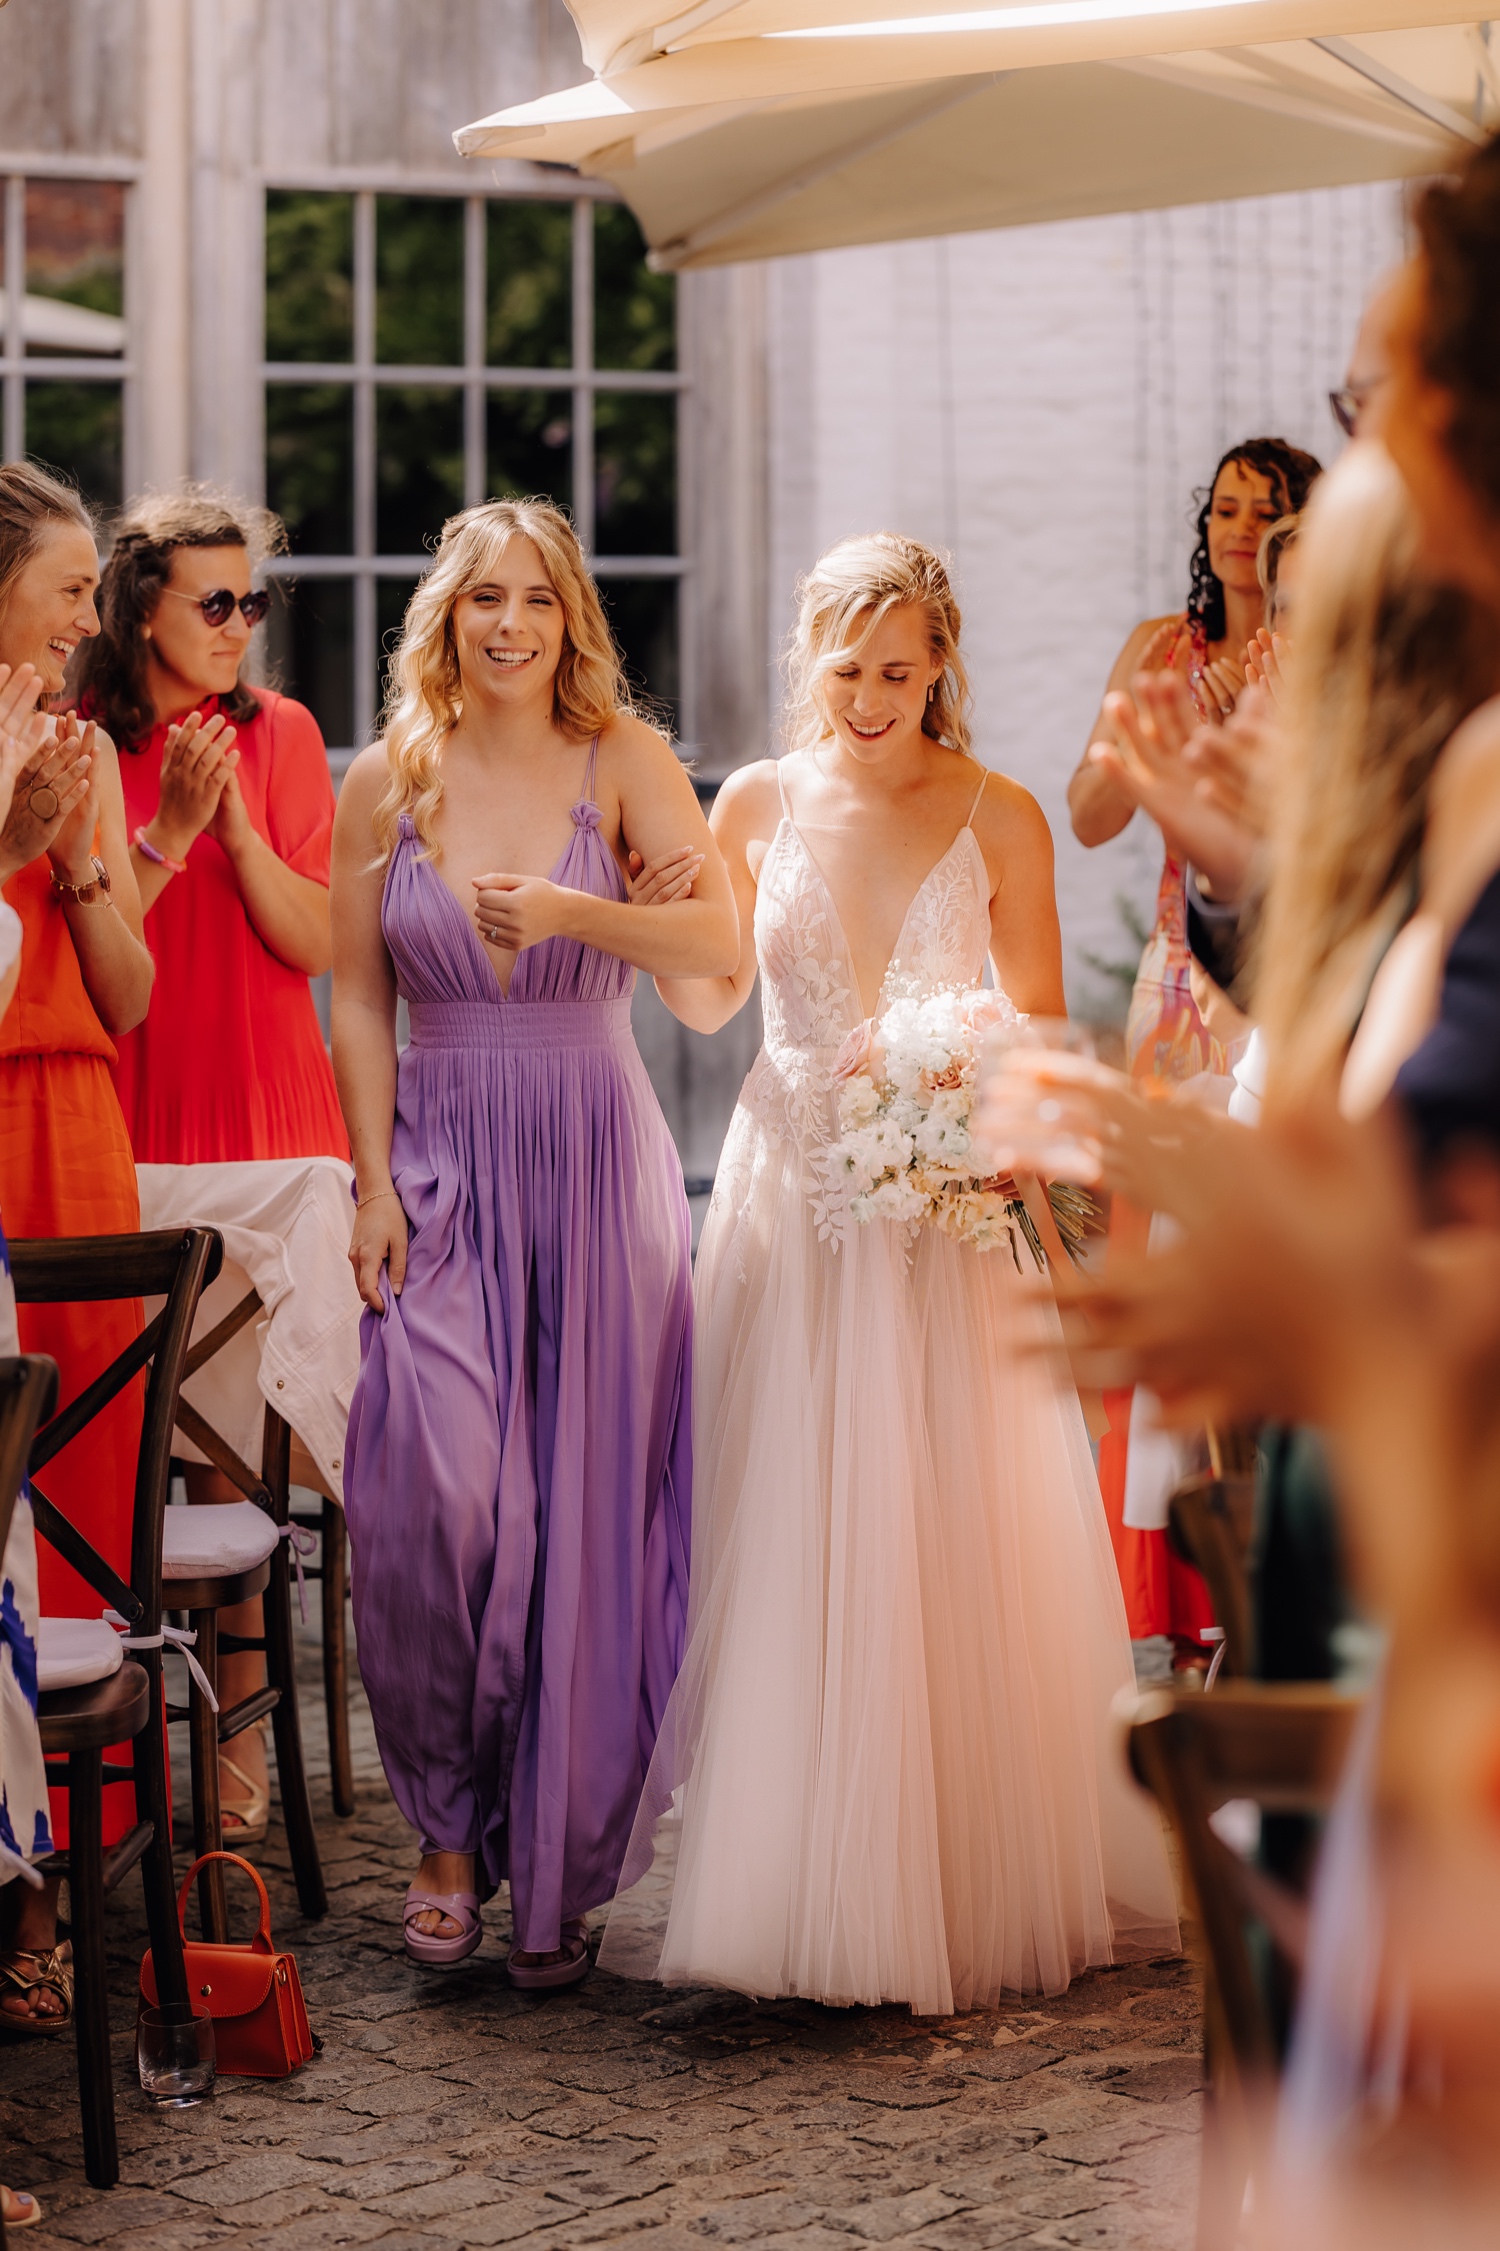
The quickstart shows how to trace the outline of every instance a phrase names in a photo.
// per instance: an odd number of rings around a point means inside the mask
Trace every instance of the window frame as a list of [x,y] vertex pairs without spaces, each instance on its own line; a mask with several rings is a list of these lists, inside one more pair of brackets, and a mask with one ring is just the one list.
[[[119,384],[122,392],[122,500],[127,500],[139,481],[140,260],[138,254],[140,164],[129,160],[31,151],[0,151],[0,227],[3,231],[5,318],[0,324],[0,461],[20,460],[25,454],[25,388],[29,379]],[[26,182],[42,179],[108,182],[124,187],[124,310],[126,349],[118,358],[26,351],[24,336]]]
[[[477,191],[466,182],[396,171],[344,171],[265,172],[257,181],[262,254],[257,263],[258,394],[263,406],[270,386],[337,384],[353,392],[353,551],[344,555],[310,553],[274,557],[265,566],[268,577],[344,579],[353,587],[353,746],[329,744],[330,764],[340,774],[375,733],[380,658],[376,582],[419,578],[432,557],[377,552],[376,395],[382,385],[462,392],[466,507],[484,499],[488,484],[486,404],[492,390],[567,390],[571,398],[572,517],[590,569],[599,578],[676,580],[678,586],[679,732],[686,743],[695,737],[693,669],[688,659],[691,560],[686,551],[685,447],[681,398],[693,385],[683,369],[680,324],[676,369],[657,371],[598,368],[594,356],[594,205],[622,200],[612,191],[580,179],[561,186],[506,183]],[[264,226],[267,194],[277,192],[350,195],[353,200],[353,351],[344,361],[270,361],[265,356]],[[376,204],[381,195],[449,198],[463,204],[463,360],[449,365],[405,365],[376,358]],[[500,367],[486,363],[487,211],[491,202],[542,200],[571,205],[571,367]],[[595,553],[594,398],[599,391],[668,394],[678,398],[675,550],[670,556]]]

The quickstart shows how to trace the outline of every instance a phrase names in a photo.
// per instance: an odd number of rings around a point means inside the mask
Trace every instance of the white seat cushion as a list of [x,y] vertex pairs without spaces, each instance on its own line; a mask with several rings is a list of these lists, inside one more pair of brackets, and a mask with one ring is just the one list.
[[271,1555],[278,1545],[278,1529],[265,1512],[248,1501],[218,1505],[173,1505],[165,1513],[163,1573],[166,1580],[226,1576],[251,1569]]
[[42,1693],[89,1684],[109,1677],[119,1670],[125,1658],[118,1632],[102,1619],[45,1616],[40,1620],[38,1644],[38,1689]]

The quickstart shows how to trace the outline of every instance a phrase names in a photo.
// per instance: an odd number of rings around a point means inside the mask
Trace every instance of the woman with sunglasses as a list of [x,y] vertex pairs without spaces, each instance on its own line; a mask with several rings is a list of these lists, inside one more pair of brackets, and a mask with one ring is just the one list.
[[[308,982],[331,963],[328,884],[334,800],[323,739],[313,715],[297,702],[242,680],[253,631],[266,615],[268,595],[251,589],[256,562],[285,539],[280,524],[263,511],[201,489],[140,500],[121,520],[99,590],[101,630],[83,653],[78,680],[80,709],[101,722],[119,743],[127,826],[157,980],[144,1023],[120,1040],[114,1078],[139,1162],[173,1164],[348,1155],[348,1142]],[[264,1837],[270,1804],[263,1729],[246,1729],[221,1756],[220,1791],[226,1843],[241,1850]],[[232,1704],[264,1685],[263,1657],[242,1651],[220,1658],[220,1694]],[[214,1468],[188,1466],[189,1499],[199,1503],[235,1502],[240,1493]],[[259,1636],[259,1599],[221,1613],[221,1631]]]
[[283,539],[280,525],[260,510],[202,490],[148,498],[126,511],[99,588],[102,630],[83,655],[78,700],[120,744],[127,819],[157,981],[147,1020],[120,1044],[116,1081],[139,1162],[182,1163],[348,1154],[347,1140],[308,982],[330,964],[328,873],[334,800],[321,733],[304,706],[241,679],[253,631],[267,613],[268,595],[251,589],[254,564]]

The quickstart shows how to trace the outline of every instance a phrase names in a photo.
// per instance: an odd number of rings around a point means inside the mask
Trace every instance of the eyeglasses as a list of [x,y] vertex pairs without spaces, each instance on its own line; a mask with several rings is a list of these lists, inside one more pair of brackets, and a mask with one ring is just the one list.
[[1356,436],[1359,416],[1368,400],[1387,378],[1383,375],[1358,385],[1350,385],[1327,393],[1329,403],[1336,422],[1345,435],[1352,438]]
[[199,609],[206,623],[211,627],[223,626],[237,607],[251,628],[259,625],[268,613],[271,598],[268,589],[255,590],[237,599],[229,589],[216,590],[201,598],[189,596],[172,587],[163,590],[178,599],[191,602]]

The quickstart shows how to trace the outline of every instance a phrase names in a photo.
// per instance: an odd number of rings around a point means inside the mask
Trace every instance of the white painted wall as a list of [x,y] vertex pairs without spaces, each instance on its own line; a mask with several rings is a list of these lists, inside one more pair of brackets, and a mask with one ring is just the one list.
[[890,528],[932,541],[954,557],[983,756],[1033,789],[1053,826],[1072,1006],[1087,1010],[1111,995],[1084,957],[1123,958],[1131,949],[1117,901],[1123,894],[1148,916],[1160,864],[1159,840],[1140,817],[1114,845],[1086,854],[1070,836],[1064,794],[1114,656],[1138,618],[1179,606],[1185,595],[1193,494],[1231,441],[1278,433],[1329,461],[1340,443],[1325,396],[1339,381],[1367,286],[1401,254],[1401,208],[1394,188],[1359,188],[819,254],[768,268],[770,624],[778,650],[790,622],[796,577],[838,536]]

